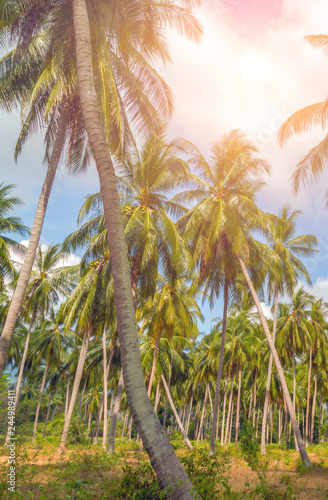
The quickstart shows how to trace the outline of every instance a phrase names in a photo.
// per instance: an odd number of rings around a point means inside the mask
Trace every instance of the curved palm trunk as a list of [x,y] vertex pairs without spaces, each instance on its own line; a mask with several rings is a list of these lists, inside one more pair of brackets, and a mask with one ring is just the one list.
[[237,399],[236,417],[235,428],[235,442],[239,442],[238,441],[240,414],[240,404],[241,384],[241,370],[239,370],[238,392]]
[[181,433],[182,433],[185,442],[188,447],[192,450],[194,446],[192,446],[185,430],[180,419],[177,411],[170,393],[168,386],[164,377],[161,373],[161,377],[164,388],[170,405],[173,411],[177,423]]
[[[266,454],[266,441],[265,436],[267,419],[268,407],[269,394],[270,390],[272,370],[273,360],[273,356],[271,351],[270,353],[267,378],[265,393],[265,400],[264,404],[262,424],[261,439],[261,454],[264,455]],[[279,290],[277,285],[275,289],[274,300],[274,316],[273,320],[272,341],[275,345],[276,328],[277,322],[278,300]],[[254,425],[254,418],[253,420],[253,427]]]
[[120,409],[122,396],[124,387],[123,370],[121,370],[117,388],[116,396],[114,406],[111,416],[111,422],[109,431],[107,452],[111,455],[115,453],[115,437],[116,429],[118,414]]
[[312,348],[311,346],[309,357],[309,361],[308,380],[307,399],[306,414],[305,438],[305,441],[306,447],[309,443],[309,412],[310,400],[311,382],[312,362]]
[[35,258],[50,194],[58,165],[65,140],[65,134],[69,116],[68,109],[64,106],[61,113],[56,137],[44,182],[42,188],[38,203],[27,250],[25,255],[24,262],[21,269],[2,332],[0,339],[0,375],[4,368],[11,339],[21,307],[23,299]]
[[255,429],[256,410],[257,396],[257,374],[258,370],[256,366],[255,372],[254,387],[254,395],[253,393],[254,404],[253,419],[252,424]]
[[224,356],[225,343],[226,331],[227,313],[228,307],[228,281],[225,277],[224,290],[224,301],[223,312],[222,329],[220,349],[218,370],[216,384],[215,396],[213,414],[211,430],[210,447],[209,452],[210,456],[215,456],[215,446],[216,430],[218,418],[220,399],[220,390]]
[[38,423],[39,413],[41,405],[43,391],[45,386],[46,378],[49,367],[48,363],[45,368],[45,369],[42,380],[40,390],[38,401],[35,418],[33,432],[33,444],[35,443],[36,439],[37,427]]
[[120,344],[122,368],[127,399],[133,420],[141,437],[151,462],[163,489],[169,488],[172,499],[189,500],[193,491],[193,486],[176,456],[167,437],[156,416],[146,392],[141,364],[131,286],[126,244],[117,189],[114,169],[108,150],[95,92],[92,63],[92,49],[88,14],[85,0],[73,0],[73,18],[76,49],[76,65],[82,112],[91,148],[99,176],[101,194],[103,201],[104,213],[108,236],[108,241],[111,257],[111,269],[113,278],[116,314]]
[[238,256],[236,256],[240,265],[248,287],[250,291],[258,312],[260,320],[276,365],[277,371],[285,398],[294,431],[298,444],[301,457],[302,460],[307,467],[310,465],[310,461],[306,452],[297,422],[293,406],[287,386],[282,367],[276,350],[264,315],[260,303],[250,278],[243,260]]
[[75,404],[77,397],[80,384],[82,378],[85,361],[86,357],[91,334],[91,327],[88,327],[84,334],[83,340],[80,352],[73,385],[69,406],[66,417],[65,416],[64,428],[62,433],[61,440],[59,445],[58,452],[64,451],[66,446],[67,438],[70,424],[72,417]]

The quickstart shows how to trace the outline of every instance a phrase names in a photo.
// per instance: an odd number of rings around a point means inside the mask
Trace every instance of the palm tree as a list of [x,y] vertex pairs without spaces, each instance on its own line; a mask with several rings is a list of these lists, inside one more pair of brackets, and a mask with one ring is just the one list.
[[[270,247],[278,258],[276,264],[270,268],[268,277],[269,289],[269,299],[273,294],[274,300],[274,312],[272,338],[274,344],[275,342],[279,294],[285,294],[292,295],[296,284],[300,278],[304,278],[311,285],[310,277],[306,268],[302,262],[298,259],[298,256],[307,256],[316,251],[312,247],[317,244],[317,239],[313,235],[309,234],[295,237],[296,221],[301,212],[296,210],[292,211],[286,207],[283,207],[279,216],[271,214],[267,214],[266,236]],[[271,377],[273,358],[270,353],[262,423],[261,444],[261,453],[266,454],[265,443],[265,433],[267,418],[268,401]]]
[[[281,146],[293,135],[305,132],[316,126],[320,126],[324,130],[326,129],[328,116],[328,105],[326,100],[308,106],[296,112],[288,118],[278,131],[278,140]],[[306,184],[310,183],[321,175],[327,169],[328,139],[328,134],[324,139],[316,146],[309,151],[309,153],[300,160],[293,175],[293,190],[297,193],[301,183]],[[315,47],[320,48],[327,54],[328,46],[328,36],[322,34],[318,35],[311,35],[304,38]],[[326,193],[326,205],[328,202],[328,193]]]
[[[4,108],[11,110],[22,102],[23,124],[16,148],[16,157],[29,135],[43,123],[47,127],[45,159],[48,167],[38,204],[26,255],[0,342],[0,373],[2,370],[5,356],[21,305],[37,249],[50,193],[58,164],[67,143],[66,163],[73,172],[86,168],[90,162],[91,155],[83,120],[75,73],[74,40],[72,33],[72,11],[70,2],[65,1],[58,5],[49,3],[40,7],[37,1],[14,4],[9,0],[1,0],[0,13],[5,21],[4,38],[11,28],[11,42],[17,41],[17,47],[4,57],[11,62],[0,81]],[[96,52],[100,64],[95,65],[97,89],[102,107],[107,141],[113,154],[119,157],[134,143],[132,128],[146,134],[160,126],[162,116],[165,120],[172,110],[172,97],[169,89],[140,51],[139,40],[130,38],[128,29],[123,29],[119,22],[126,17],[126,10],[115,9],[116,14],[112,20],[112,12],[105,12],[103,19],[110,19],[110,32],[111,40],[108,45],[108,33],[99,32],[94,36],[103,38]],[[51,15],[51,30],[47,21],[46,12]],[[99,8],[99,22],[101,18],[102,4]],[[121,38],[121,43],[115,43]]]
[[38,400],[33,431],[33,443],[35,443],[39,413],[41,405],[41,401],[47,378],[47,375],[51,365],[54,366],[58,366],[66,349],[72,345],[72,338],[70,333],[63,331],[62,326],[49,320],[45,320],[41,325],[40,329],[34,332],[35,337],[34,338],[31,350],[31,355],[36,357],[37,361],[41,360],[45,362]]
[[224,298],[222,331],[211,434],[210,454],[215,456],[215,440],[224,352],[226,324],[229,301],[229,296],[236,294],[236,286],[240,272],[237,260],[234,254],[237,239],[248,247],[245,225],[246,220],[254,218],[257,208],[254,202],[255,194],[263,184],[253,178],[269,170],[268,164],[259,157],[256,147],[238,130],[234,130],[213,144],[211,165],[198,151],[194,151],[193,162],[200,177],[193,176],[193,183],[195,188],[176,195],[173,200],[181,202],[197,200],[198,204],[179,220],[179,225],[190,242],[191,252],[200,267],[200,284],[204,284],[204,293],[209,294],[211,305],[223,290]]
[[0,291],[4,290],[4,281],[14,278],[15,270],[13,263],[13,257],[9,252],[18,252],[21,256],[24,252],[25,248],[7,235],[10,234],[15,235],[26,236],[28,233],[28,229],[22,223],[20,218],[10,215],[12,211],[22,205],[22,203],[20,199],[11,195],[11,191],[14,189],[14,185],[5,185],[1,182],[0,187]]
[[74,285],[74,269],[70,267],[57,267],[61,264],[65,254],[60,250],[59,245],[50,245],[44,252],[39,245],[34,268],[31,274],[31,280],[28,285],[22,306],[22,312],[25,317],[29,319],[29,326],[25,340],[23,354],[20,363],[16,386],[15,399],[15,410],[17,407],[21,388],[21,384],[25,366],[29,345],[31,333],[38,314],[40,315],[39,321],[44,321],[47,316],[54,311],[54,306],[58,303],[59,299],[68,296]]

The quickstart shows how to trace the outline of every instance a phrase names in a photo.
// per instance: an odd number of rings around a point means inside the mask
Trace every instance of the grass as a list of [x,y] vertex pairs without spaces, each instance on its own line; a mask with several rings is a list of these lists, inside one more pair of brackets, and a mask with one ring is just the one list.
[[[7,451],[3,446],[0,452],[2,456],[0,479],[0,498],[6,500],[11,498],[29,500],[105,500],[125,498],[150,500],[164,498],[164,494],[160,489],[157,479],[149,463],[147,455],[138,451],[138,445],[133,441],[117,438],[115,455],[110,457],[102,450],[101,446],[69,445],[68,454],[57,463],[52,459],[58,445],[57,440],[39,439],[37,445],[33,447],[31,443],[17,444],[16,453],[16,493],[7,492],[7,466],[6,461]],[[253,499],[262,498],[268,500],[307,498],[312,500],[328,498],[328,460],[327,445],[314,445],[308,448],[314,464],[310,471],[301,470],[299,463],[299,456],[294,450],[285,450],[274,445],[268,445],[266,460],[269,464],[260,482],[257,472],[251,470],[239,445],[233,444],[225,447],[217,446],[217,458],[208,458],[208,442],[201,443],[192,455],[184,446],[178,447],[180,440],[175,438],[174,443],[179,457],[203,499]]]

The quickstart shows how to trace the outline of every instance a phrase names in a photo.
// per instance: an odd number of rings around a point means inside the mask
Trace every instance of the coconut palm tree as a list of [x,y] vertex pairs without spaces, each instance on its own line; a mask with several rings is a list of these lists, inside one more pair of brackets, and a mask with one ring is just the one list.
[[269,168],[267,162],[260,158],[256,148],[239,130],[234,130],[223,137],[213,145],[210,165],[199,152],[194,150],[193,160],[199,177],[193,176],[194,188],[177,195],[172,200],[182,202],[197,200],[198,204],[179,220],[179,225],[190,242],[191,252],[195,260],[200,265],[200,284],[204,286],[204,293],[208,294],[212,305],[223,290],[224,298],[222,332],[219,360],[211,435],[210,454],[215,456],[215,441],[224,351],[227,314],[229,303],[229,297],[236,293],[236,287],[240,270],[234,251],[237,237],[248,248],[246,228],[245,224],[247,219],[251,220],[258,211],[254,201],[255,195],[262,185],[258,179],[254,180],[255,176],[268,172]]
[[[302,133],[318,126],[326,131],[328,116],[328,104],[326,100],[308,106],[296,112],[288,118],[278,131],[278,140],[281,146],[293,135]],[[310,183],[321,175],[327,169],[328,141],[328,135],[326,135],[322,141],[316,146],[311,149],[298,163],[293,176],[293,189],[297,194],[301,183],[306,184]],[[318,35],[311,35],[304,38],[315,47],[323,50],[327,55],[328,47],[328,36],[322,34]],[[326,193],[326,205],[328,202],[328,193]]]
[[1,182],[0,187],[0,290],[4,292],[4,282],[13,278],[15,274],[15,268],[13,262],[14,252],[21,254],[22,256],[26,248],[7,235],[14,235],[27,236],[28,232],[27,227],[23,225],[21,219],[15,216],[11,215],[11,212],[22,205],[22,201],[17,197],[11,195],[14,185],[5,185]]
[[[313,235],[309,234],[295,237],[296,221],[301,212],[296,210],[291,211],[288,207],[283,207],[279,216],[271,214],[267,214],[267,223],[265,231],[269,246],[278,258],[275,266],[269,268],[268,280],[269,290],[269,300],[273,295],[274,305],[274,312],[272,336],[273,344],[275,342],[279,294],[283,294],[292,295],[298,280],[302,278],[306,280],[308,284],[311,284],[310,276],[305,266],[298,258],[298,256],[308,256],[317,251],[312,247],[317,244],[317,240]],[[271,353],[270,355],[263,413],[261,439],[261,453],[266,454],[265,443],[265,435],[269,392],[273,358]]]

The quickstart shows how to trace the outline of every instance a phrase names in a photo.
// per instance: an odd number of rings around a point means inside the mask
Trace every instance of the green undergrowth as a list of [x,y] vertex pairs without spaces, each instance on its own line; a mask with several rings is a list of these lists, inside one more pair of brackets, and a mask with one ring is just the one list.
[[[5,500],[13,498],[21,500],[78,500],[87,499],[94,500],[129,499],[140,500],[169,498],[169,493],[161,490],[155,474],[145,453],[139,453],[138,444],[125,438],[116,440],[116,454],[110,458],[102,449],[100,439],[98,446],[81,446],[76,443],[68,447],[70,454],[62,457],[59,462],[54,462],[52,458],[56,450],[57,445],[39,437],[37,446],[25,448],[18,443],[16,449],[16,493],[10,493],[7,489],[7,467],[3,466],[0,471],[0,497]],[[268,446],[266,457],[260,455],[259,441],[255,439],[251,429],[243,428],[239,445],[233,444],[225,447],[217,446],[217,457],[208,457],[209,442],[203,442],[191,452],[184,446],[176,450],[182,464],[194,485],[197,495],[204,500],[229,499],[234,500],[243,499],[286,500],[298,498],[297,477],[307,472],[297,460],[297,455],[290,450],[283,450],[274,445]],[[235,473],[236,464],[247,472],[247,466],[252,470],[253,479],[233,488],[231,479]],[[269,461],[276,460],[274,478],[268,478]],[[319,445],[317,457],[319,467],[327,467],[325,463],[320,464],[320,455],[327,445]],[[290,468],[285,467],[285,459],[290,459]],[[7,450],[3,447],[1,452],[5,455]],[[311,451],[317,451],[315,445]],[[254,472],[257,479],[254,483]],[[324,487],[323,495],[327,494]]]

